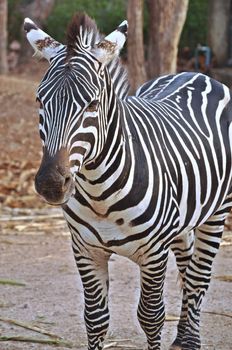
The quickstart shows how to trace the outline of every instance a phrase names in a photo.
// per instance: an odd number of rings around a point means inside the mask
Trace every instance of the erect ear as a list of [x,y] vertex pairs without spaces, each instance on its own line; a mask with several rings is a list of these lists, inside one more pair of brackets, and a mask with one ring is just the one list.
[[44,57],[45,57],[49,62],[52,57],[56,56],[57,52],[65,45],[63,45],[56,41],[51,37],[43,31],[37,27],[37,26],[33,21],[28,18],[25,18],[24,23],[24,29],[26,33],[27,38],[32,47],[33,47],[35,51],[35,55],[38,54]]
[[114,58],[119,55],[119,53],[123,46],[127,38],[128,22],[125,20],[118,26],[116,30],[111,33],[98,43],[96,45],[93,49],[92,52],[99,62],[103,63],[104,65],[108,63]]

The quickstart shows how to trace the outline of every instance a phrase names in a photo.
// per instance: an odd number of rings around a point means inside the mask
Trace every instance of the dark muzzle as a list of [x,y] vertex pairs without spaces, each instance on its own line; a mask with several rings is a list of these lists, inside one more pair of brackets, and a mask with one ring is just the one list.
[[69,168],[68,159],[68,155],[65,149],[61,149],[54,156],[50,156],[45,149],[40,167],[37,174],[35,178],[35,188],[39,195],[43,197],[48,203],[55,205],[59,205],[63,204],[68,201],[74,189],[74,186]]

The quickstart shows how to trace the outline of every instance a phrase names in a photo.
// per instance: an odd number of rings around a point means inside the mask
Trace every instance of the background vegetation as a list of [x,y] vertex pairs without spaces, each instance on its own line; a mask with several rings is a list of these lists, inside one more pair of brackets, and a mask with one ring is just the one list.
[[[60,41],[64,41],[65,35],[65,29],[72,15],[77,11],[85,11],[92,17],[95,19],[101,32],[108,33],[122,21],[126,16],[127,0],[100,0],[96,1],[88,0],[71,0],[67,1],[63,0],[56,0],[55,6],[44,27],[46,31]],[[193,50],[199,42],[203,45],[205,45],[207,41],[207,24],[208,0],[190,0],[187,17],[180,40],[179,46],[180,48],[188,46]],[[22,24],[23,16],[20,12],[20,6],[26,5],[32,1],[30,0],[8,0],[8,25],[9,44],[14,39],[21,41],[22,34],[18,29]],[[144,38],[145,44],[147,43],[148,21],[147,10],[145,5],[144,18]]]

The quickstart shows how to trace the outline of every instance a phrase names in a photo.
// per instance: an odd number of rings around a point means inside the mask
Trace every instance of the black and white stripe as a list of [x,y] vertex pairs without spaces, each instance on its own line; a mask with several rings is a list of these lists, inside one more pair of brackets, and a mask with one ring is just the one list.
[[108,297],[108,258],[114,253],[128,257],[141,267],[141,296],[138,308],[138,318],[147,337],[149,350],[160,350],[160,333],[164,319],[164,309],[162,294],[169,248],[174,250],[183,285],[183,302],[177,337],[170,349],[195,350],[200,348],[199,323],[201,303],[210,282],[212,262],[218,250],[226,216],[231,208],[232,148],[232,122],[230,91],[227,87],[200,73],[185,73],[165,76],[144,84],[134,96],[125,96],[128,88],[124,71],[116,58],[106,65],[99,61],[89,48],[93,38],[98,37],[82,26],[74,45],[76,53],[68,57],[65,46],[52,60],[51,65],[39,87],[37,96],[41,104],[40,115],[40,133],[44,148],[52,158],[62,149],[66,149],[69,155],[70,167],[75,184],[75,193],[62,208],[72,235],[74,256],[83,282],[85,298],[85,319],[88,336],[88,350],[102,349],[109,322]]

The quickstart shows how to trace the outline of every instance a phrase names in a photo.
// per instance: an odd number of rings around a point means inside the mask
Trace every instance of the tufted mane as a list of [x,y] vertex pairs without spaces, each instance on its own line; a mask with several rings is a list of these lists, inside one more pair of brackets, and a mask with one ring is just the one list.
[[[94,47],[102,38],[99,32],[96,24],[94,20],[89,17],[86,13],[82,12],[77,12],[73,17],[67,28],[66,37],[67,48],[66,59],[67,62],[79,52],[83,52]],[[115,88],[117,94],[120,98],[124,99],[127,95],[129,89],[129,85],[127,77],[127,72],[125,68],[120,64],[120,60],[117,58],[112,60],[108,65],[109,72]]]
[[86,13],[78,12],[73,17],[71,21],[68,26],[66,34],[67,50],[67,60],[76,54],[77,51],[83,49],[83,46],[93,46],[97,40],[98,41],[100,37],[95,21],[90,18]]

